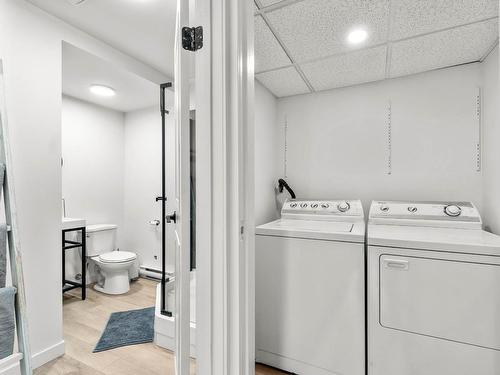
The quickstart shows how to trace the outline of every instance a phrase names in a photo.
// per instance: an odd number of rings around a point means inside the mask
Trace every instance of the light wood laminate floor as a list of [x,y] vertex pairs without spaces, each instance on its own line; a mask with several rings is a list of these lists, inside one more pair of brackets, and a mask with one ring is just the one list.
[[[131,284],[131,289],[127,294],[116,296],[110,296],[95,291],[91,288],[87,289],[87,301],[80,301],[80,291],[74,291],[64,294],[63,301],[64,335],[66,350],[66,354],[62,357],[48,363],[35,371],[35,375],[167,375],[174,374],[174,358],[173,353],[152,343],[124,347],[98,353],[92,353],[111,313],[154,306],[155,302],[155,293],[157,282],[145,279],[140,279]],[[281,371],[257,364],[256,369],[256,375],[274,375],[287,374]],[[196,374],[195,361],[192,361],[192,374]]]

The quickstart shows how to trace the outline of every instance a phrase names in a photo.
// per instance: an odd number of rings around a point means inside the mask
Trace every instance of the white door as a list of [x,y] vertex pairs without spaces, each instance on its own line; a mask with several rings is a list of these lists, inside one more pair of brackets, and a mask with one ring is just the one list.
[[175,240],[176,245],[175,260],[175,365],[176,375],[187,375],[190,371],[190,271],[190,136],[189,131],[190,127],[189,116],[189,65],[190,51],[184,50],[182,46],[182,28],[189,25],[189,2],[184,0],[177,0],[174,88],[175,98],[174,106],[176,146],[175,191],[176,206],[178,210],[175,214]]

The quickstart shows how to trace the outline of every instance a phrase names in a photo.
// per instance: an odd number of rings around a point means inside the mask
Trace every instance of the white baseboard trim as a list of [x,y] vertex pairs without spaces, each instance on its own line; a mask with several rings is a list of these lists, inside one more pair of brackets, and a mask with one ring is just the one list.
[[291,373],[304,374],[327,375],[340,375],[340,373],[317,367],[310,364],[286,357],[273,353],[262,350],[256,349],[256,362],[271,366],[283,370],[288,371]]
[[33,355],[32,356],[32,364],[33,370],[65,354],[65,344],[64,339],[58,343],[43,350]]
[[19,363],[22,358],[23,358],[22,354],[18,353],[15,353],[11,355],[10,356],[0,360],[0,375],[20,375],[20,367]]

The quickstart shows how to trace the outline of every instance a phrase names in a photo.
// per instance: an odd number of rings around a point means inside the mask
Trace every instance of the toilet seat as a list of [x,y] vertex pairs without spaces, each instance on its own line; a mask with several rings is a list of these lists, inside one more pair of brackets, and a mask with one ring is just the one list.
[[124,251],[113,251],[111,252],[110,252],[99,255],[98,259],[103,263],[122,263],[134,260],[138,257],[135,253]]

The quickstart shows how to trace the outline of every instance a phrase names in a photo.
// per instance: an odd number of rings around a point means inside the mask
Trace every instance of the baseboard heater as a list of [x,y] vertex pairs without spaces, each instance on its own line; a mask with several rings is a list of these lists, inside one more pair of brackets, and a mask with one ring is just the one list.
[[160,270],[155,269],[141,266],[139,270],[140,276],[146,278],[161,280],[162,276],[162,274]]

